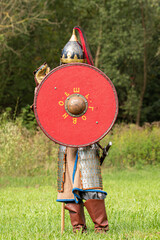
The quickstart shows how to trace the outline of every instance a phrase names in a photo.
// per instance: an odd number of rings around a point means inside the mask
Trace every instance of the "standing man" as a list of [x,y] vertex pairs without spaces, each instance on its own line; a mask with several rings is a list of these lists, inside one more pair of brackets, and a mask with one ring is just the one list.
[[[79,231],[86,231],[86,224],[84,212],[84,206],[85,206],[95,226],[95,232],[105,232],[109,230],[107,216],[105,208],[105,204],[104,200],[107,194],[103,189],[102,182],[101,170],[100,165],[99,148],[96,143],[86,147],[75,148],[62,146],[59,146],[58,161],[58,196],[57,201],[66,203],[65,207],[69,212],[72,226],[74,232]],[[65,46],[62,51],[61,59],[60,60],[61,64],[74,63],[85,63],[93,65],[92,58],[88,47],[84,33],[80,27],[76,27],[73,29],[73,33],[69,41]],[[37,86],[46,75],[47,75],[50,70],[45,62],[35,73],[35,79]],[[81,44],[79,43],[75,34],[75,30],[77,30],[80,36]]]

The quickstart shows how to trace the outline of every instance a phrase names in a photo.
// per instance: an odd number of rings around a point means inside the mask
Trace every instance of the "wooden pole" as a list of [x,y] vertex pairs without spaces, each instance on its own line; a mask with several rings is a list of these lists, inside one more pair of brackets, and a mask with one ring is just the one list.
[[61,233],[62,235],[64,231],[65,221],[65,203],[62,203],[61,212]]

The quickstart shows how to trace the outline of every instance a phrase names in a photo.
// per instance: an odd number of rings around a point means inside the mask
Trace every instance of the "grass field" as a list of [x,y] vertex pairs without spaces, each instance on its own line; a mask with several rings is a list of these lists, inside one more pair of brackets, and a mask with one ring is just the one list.
[[109,193],[105,201],[110,227],[110,231],[106,234],[95,234],[93,229],[94,227],[87,212],[86,213],[86,217],[88,230],[87,234],[79,235],[73,235],[71,224],[70,224],[68,212],[66,210],[65,223],[65,231],[63,235],[60,234],[61,218],[61,204],[56,202],[57,191],[56,190],[56,176],[52,176],[22,177],[18,178],[8,177],[4,177],[0,179],[0,239],[14,240],[33,239],[137,239],[160,239],[160,167],[147,167],[143,169],[132,169],[120,171],[118,170],[109,170],[105,169],[103,172],[103,177],[104,189]]

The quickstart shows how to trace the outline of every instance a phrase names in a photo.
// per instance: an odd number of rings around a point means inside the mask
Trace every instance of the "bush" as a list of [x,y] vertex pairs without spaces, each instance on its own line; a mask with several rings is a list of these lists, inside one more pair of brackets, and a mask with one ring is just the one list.
[[22,126],[21,118],[17,118],[16,121],[8,120],[6,113],[1,115],[0,138],[0,175],[10,175],[14,176],[21,175],[33,175],[41,173],[47,173],[54,170],[56,166],[57,156],[57,145],[51,141],[38,129],[35,131],[30,131],[25,127]]
[[[9,110],[0,116],[1,125],[0,128],[0,175],[10,175],[14,176],[21,175],[26,175],[49,174],[55,171],[57,164],[57,159],[58,145],[49,140],[37,126],[32,128],[32,123],[27,124],[28,129],[23,126],[23,122],[21,116],[11,121],[10,112]],[[103,146],[112,140],[113,145],[109,151],[109,156],[105,159],[103,167],[118,167],[120,168],[125,167],[140,166],[150,164],[154,165],[160,163],[160,123],[155,123],[151,124],[146,124],[142,127],[139,127],[133,124],[127,125],[122,124],[116,125],[113,128],[110,132],[101,142]]]
[[108,141],[112,141],[113,145],[110,150],[107,158],[106,159],[106,165],[111,166],[115,166],[120,167],[129,166],[131,167],[137,165],[142,166],[140,165],[155,164],[153,165],[160,163],[160,123],[153,123],[151,124],[146,124],[142,127],[139,127],[133,124],[127,125],[122,124],[114,126],[110,133],[102,140],[102,145],[107,144]]

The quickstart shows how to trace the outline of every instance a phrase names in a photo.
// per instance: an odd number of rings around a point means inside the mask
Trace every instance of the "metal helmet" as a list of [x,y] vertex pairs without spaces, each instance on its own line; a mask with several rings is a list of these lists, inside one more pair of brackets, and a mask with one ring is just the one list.
[[[76,27],[73,28],[73,32],[71,37],[69,41],[65,46],[62,51],[61,58],[60,60],[61,64],[70,63],[87,63],[91,65],[93,65],[93,63],[90,51],[87,43],[86,38],[82,29],[81,28],[76,26]],[[75,33],[75,30],[77,30],[79,34],[81,42],[81,44],[79,43]]]
[[71,37],[69,41],[65,46],[62,51],[61,59],[60,59],[62,64],[65,63],[73,63],[77,62],[84,63],[85,59],[84,61],[84,56],[82,48],[79,43],[75,33],[75,29],[73,29],[73,32]]

